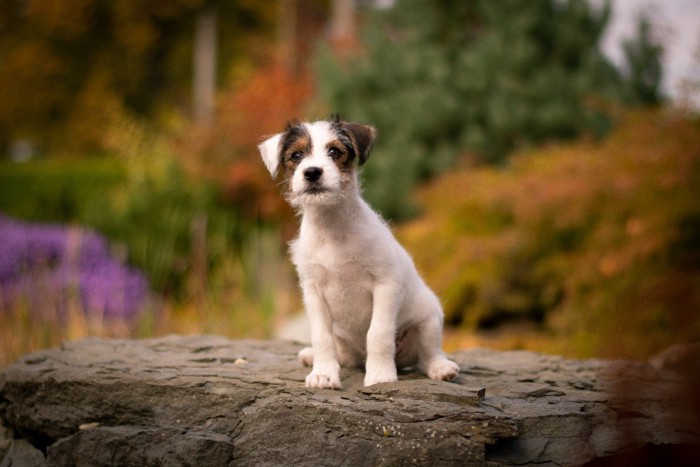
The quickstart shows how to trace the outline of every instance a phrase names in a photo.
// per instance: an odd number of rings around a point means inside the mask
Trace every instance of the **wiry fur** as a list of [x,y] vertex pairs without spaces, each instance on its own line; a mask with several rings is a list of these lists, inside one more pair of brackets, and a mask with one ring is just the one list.
[[365,366],[365,385],[397,381],[397,367],[416,366],[432,379],[451,380],[460,372],[458,366],[446,358],[441,349],[443,313],[438,299],[419,276],[409,255],[398,243],[385,223],[360,196],[356,167],[368,159],[377,131],[371,127],[343,121],[336,117],[330,121],[307,123],[292,123],[281,133],[269,138],[259,146],[264,163],[274,178],[280,166],[284,167],[287,186],[287,199],[302,215],[299,237],[291,243],[291,255],[298,272],[305,307],[311,323],[312,347],[300,351],[299,358],[305,365],[314,367],[306,379],[306,387],[340,388],[339,366]]

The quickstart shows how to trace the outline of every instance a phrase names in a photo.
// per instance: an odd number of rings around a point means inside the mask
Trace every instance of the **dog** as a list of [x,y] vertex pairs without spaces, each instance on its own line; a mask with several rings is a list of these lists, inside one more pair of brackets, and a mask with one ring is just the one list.
[[378,132],[371,126],[348,122],[334,115],[329,121],[290,122],[283,131],[270,137],[258,146],[262,159],[274,180],[280,167],[284,169],[286,199],[301,216],[298,238],[290,243],[290,253],[298,273],[305,308],[311,324],[311,347],[300,350],[298,357],[303,364],[312,368],[305,381],[306,387],[341,389],[340,367],[365,367],[364,386],[397,381],[397,368],[416,367],[433,380],[452,381],[460,371],[458,365],[446,358],[441,348],[443,319],[442,305],[419,275],[410,256],[394,237],[386,223],[361,197],[357,168],[367,162]]

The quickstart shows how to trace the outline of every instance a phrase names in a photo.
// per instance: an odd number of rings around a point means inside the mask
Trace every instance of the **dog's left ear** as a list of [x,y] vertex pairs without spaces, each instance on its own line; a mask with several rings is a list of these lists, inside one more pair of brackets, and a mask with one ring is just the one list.
[[282,133],[279,133],[269,138],[258,146],[262,159],[266,167],[274,179],[276,176],[280,160],[280,150],[279,146]]
[[342,122],[344,129],[350,138],[355,152],[359,159],[359,165],[364,164],[368,158],[371,151],[374,145],[377,133],[377,131],[373,126],[364,125],[348,122]]

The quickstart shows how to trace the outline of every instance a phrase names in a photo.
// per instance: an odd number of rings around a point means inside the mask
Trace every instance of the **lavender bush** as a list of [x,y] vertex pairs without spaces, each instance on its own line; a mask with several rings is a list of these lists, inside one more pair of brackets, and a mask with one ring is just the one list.
[[22,222],[0,215],[0,298],[3,309],[11,309],[25,303],[32,316],[40,317],[53,312],[60,318],[66,318],[71,306],[76,305],[90,318],[131,320],[144,309],[148,293],[148,281],[141,272],[118,261],[111,256],[105,238],[90,230],[59,225],[30,223]]

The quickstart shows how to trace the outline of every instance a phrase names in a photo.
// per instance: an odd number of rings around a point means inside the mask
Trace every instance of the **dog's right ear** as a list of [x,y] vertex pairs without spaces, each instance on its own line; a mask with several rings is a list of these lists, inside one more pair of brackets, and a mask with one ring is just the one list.
[[258,146],[262,159],[266,167],[274,179],[278,170],[280,159],[280,141],[282,136],[282,132],[269,138]]

